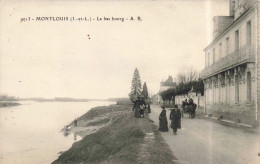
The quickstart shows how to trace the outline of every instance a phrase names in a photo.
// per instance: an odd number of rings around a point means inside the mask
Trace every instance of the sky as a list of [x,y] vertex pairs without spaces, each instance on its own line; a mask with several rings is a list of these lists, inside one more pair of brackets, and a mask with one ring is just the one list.
[[[228,15],[229,9],[228,0],[197,0],[153,1],[74,1],[34,1],[20,2],[1,0],[0,11],[0,93],[18,97],[47,97],[102,98],[127,97],[130,91],[132,78],[135,68],[138,68],[142,82],[146,82],[150,93],[154,94],[159,91],[161,81],[167,79],[169,75],[175,77],[178,73],[191,66],[200,72],[204,67],[205,62],[203,49],[212,41],[213,16],[220,15]],[[44,17],[90,17],[95,18],[112,17],[120,18],[141,17],[142,21],[114,21],[72,22],[68,21],[62,22],[40,21],[20,22],[21,18],[34,18],[39,16]]]

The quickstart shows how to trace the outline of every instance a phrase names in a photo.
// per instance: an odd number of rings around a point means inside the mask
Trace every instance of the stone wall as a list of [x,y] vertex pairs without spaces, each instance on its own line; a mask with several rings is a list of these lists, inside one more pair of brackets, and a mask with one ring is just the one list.
[[[256,123],[255,118],[256,114],[255,109],[255,103],[250,104],[244,103],[239,105],[220,104],[207,104],[206,107],[207,108],[206,113],[207,115],[212,114],[213,117],[218,118],[223,115],[223,119],[228,120],[239,123],[252,125],[254,126],[260,123],[259,119]],[[260,114],[260,113],[258,113],[258,117]]]

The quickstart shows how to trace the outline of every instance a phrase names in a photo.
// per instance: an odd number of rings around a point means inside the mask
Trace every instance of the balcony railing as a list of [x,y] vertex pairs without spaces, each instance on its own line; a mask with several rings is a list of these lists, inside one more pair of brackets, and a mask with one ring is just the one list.
[[203,69],[201,73],[201,77],[204,79],[205,78],[213,75],[238,65],[241,64],[249,62],[255,62],[255,53],[253,48],[249,48],[248,46],[244,46],[238,50],[220,59],[220,60],[213,64]]

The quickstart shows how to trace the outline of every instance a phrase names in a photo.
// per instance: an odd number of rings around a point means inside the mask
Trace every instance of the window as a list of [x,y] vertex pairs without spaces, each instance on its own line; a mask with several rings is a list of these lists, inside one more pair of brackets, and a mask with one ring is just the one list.
[[251,102],[252,96],[251,98],[252,90],[252,85],[251,78],[251,74],[249,71],[247,74],[247,98],[248,102]]
[[242,0],[238,0],[238,6],[241,6],[242,4]]
[[239,30],[235,31],[235,50],[238,50],[239,48]]
[[250,46],[251,46],[251,21],[247,22],[247,45]]
[[207,53],[205,53],[205,67],[207,67]]
[[222,43],[219,43],[219,59],[223,58],[222,57]]
[[215,63],[215,49],[213,49],[213,63]]
[[235,75],[235,102],[238,103],[239,101],[239,83],[238,79],[239,79],[238,75]]
[[208,53],[208,67],[210,64],[210,53]]
[[233,11],[232,11],[233,13],[236,7],[236,3],[237,2],[233,1],[232,6]]
[[226,38],[226,55],[230,54],[229,53],[229,38],[230,37]]

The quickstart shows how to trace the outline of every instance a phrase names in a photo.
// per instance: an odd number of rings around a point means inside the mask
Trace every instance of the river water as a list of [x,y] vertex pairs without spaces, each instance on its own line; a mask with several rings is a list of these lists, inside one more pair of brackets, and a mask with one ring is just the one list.
[[112,104],[112,102],[97,101],[83,102],[39,102],[25,101],[19,106],[10,107],[4,108],[0,108],[0,164],[48,164],[58,158],[60,151],[64,151],[70,148],[73,142],[80,140],[80,137],[71,135],[66,136],[59,131],[67,124],[68,124],[76,118],[79,117],[95,106],[100,106]]

